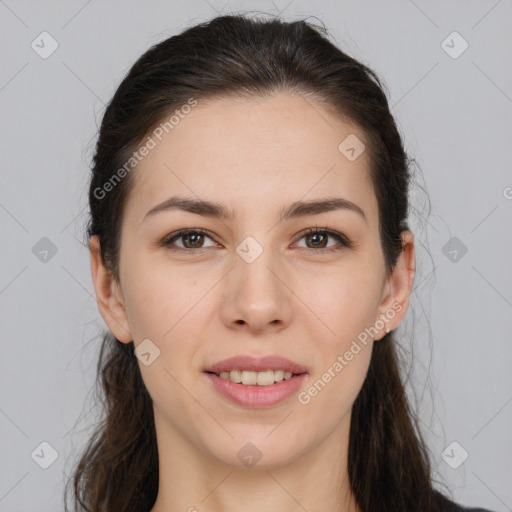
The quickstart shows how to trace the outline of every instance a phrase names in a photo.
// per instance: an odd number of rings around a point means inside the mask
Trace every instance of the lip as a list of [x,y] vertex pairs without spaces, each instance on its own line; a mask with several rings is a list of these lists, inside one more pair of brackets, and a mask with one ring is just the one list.
[[235,370],[242,370],[259,372],[269,370],[281,370],[288,371],[294,374],[301,374],[308,373],[308,369],[304,366],[288,359],[278,356],[267,356],[259,358],[246,355],[242,355],[229,358],[216,363],[204,369],[203,372],[212,372],[217,374],[228,371]]
[[285,400],[295,393],[302,385],[307,376],[305,373],[293,376],[290,379],[281,381],[268,386],[254,386],[235,383],[227,379],[222,378],[213,373],[205,373],[205,375],[218,393],[236,405],[245,407],[258,408],[269,407],[277,404]]

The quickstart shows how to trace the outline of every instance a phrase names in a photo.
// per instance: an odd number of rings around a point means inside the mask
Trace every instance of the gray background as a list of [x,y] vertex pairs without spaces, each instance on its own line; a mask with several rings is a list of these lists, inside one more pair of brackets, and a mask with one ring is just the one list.
[[[407,150],[422,168],[411,194],[414,208],[410,221],[417,238],[418,270],[410,309],[398,333],[409,360],[414,356],[413,375],[407,389],[421,416],[438,480],[446,482],[457,501],[501,511],[512,510],[512,379],[511,375],[512,281],[512,182],[511,163],[512,74],[510,65],[512,1],[311,1],[241,2],[218,0],[132,2],[91,0],[48,2],[0,0],[2,63],[0,78],[2,181],[0,205],[2,252],[0,282],[1,341],[0,402],[0,511],[62,511],[62,488],[73,462],[89,435],[96,416],[90,391],[94,382],[99,336],[106,327],[97,310],[90,273],[88,248],[83,244],[87,209],[88,167],[104,105],[137,57],[151,45],[192,25],[221,13],[258,10],[278,14],[288,20],[317,15],[343,49],[376,70],[384,80]],[[46,30],[60,46],[45,60],[30,45]],[[51,463],[51,449],[39,443],[48,442],[59,455],[46,470],[39,465]],[[58,252],[43,253],[48,243],[48,238]],[[462,464],[463,449],[470,455]],[[460,56],[465,39],[469,46]]]

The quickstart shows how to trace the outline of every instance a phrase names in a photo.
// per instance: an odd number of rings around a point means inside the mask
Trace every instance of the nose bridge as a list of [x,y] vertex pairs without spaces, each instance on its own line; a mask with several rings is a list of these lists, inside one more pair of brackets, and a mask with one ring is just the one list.
[[276,275],[281,271],[282,265],[272,246],[269,236],[265,235],[265,241],[263,235],[259,235],[257,240],[255,236],[249,235],[236,247],[235,270],[235,274],[240,281],[238,285],[242,290],[246,289],[252,294],[257,293],[260,300],[263,299],[267,300],[276,295],[281,293],[283,285]]
[[260,329],[271,323],[285,324],[289,322],[290,312],[290,292],[285,284],[286,282],[285,267],[272,247],[270,235],[263,233],[262,235],[247,236],[237,245],[233,260],[234,267],[227,277],[226,300],[224,314],[228,316],[224,319],[229,323],[247,323],[251,328]]

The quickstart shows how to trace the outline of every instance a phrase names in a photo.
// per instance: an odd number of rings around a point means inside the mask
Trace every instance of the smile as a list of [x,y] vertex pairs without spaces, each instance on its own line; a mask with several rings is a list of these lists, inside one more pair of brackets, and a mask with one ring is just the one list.
[[229,371],[225,371],[215,374],[221,378],[238,384],[247,385],[267,386],[292,378],[293,375],[297,375],[289,371],[281,370],[269,370],[257,372],[256,371],[238,370],[233,370]]
[[[260,408],[273,406],[283,402],[297,392],[299,392],[308,374],[307,373],[297,374],[292,374],[288,376],[291,372],[286,372],[286,379],[283,370],[259,372],[243,371],[241,372],[234,370],[233,374],[241,373],[241,378],[248,382],[252,382],[256,379],[256,384],[245,384],[242,382],[235,382],[231,380],[231,372],[225,372],[223,377],[211,372],[207,372],[203,373],[207,378],[215,394],[224,398],[238,406],[254,408]],[[258,374],[265,374],[262,378],[268,384],[258,384]],[[277,372],[277,379],[283,371],[283,377],[281,381],[274,380]]]

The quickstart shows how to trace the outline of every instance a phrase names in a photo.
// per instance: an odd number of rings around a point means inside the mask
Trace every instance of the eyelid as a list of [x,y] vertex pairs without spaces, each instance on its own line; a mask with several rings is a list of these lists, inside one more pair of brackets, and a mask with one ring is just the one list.
[[316,252],[325,252],[338,250],[340,245],[347,248],[353,248],[353,244],[351,240],[344,234],[332,229],[329,229],[328,227],[314,226],[316,227],[311,227],[304,230],[298,235],[297,240],[298,241],[307,235],[312,234],[318,233],[322,233],[326,234],[332,238],[339,240],[337,245],[325,248],[314,249],[306,248],[305,249]]
[[196,252],[206,249],[207,248],[189,249],[176,246],[172,246],[171,242],[185,236],[189,234],[197,234],[204,235],[210,239],[215,242],[214,238],[206,230],[199,228],[185,228],[174,232],[163,238],[163,239],[159,244],[172,250],[191,252],[195,251]]
[[[301,248],[311,252],[320,253],[332,252],[344,247],[347,248],[353,248],[353,242],[345,235],[337,231],[330,229],[327,227],[316,226],[305,229],[299,233],[294,244],[307,235],[319,233],[324,234],[338,240],[338,244],[334,246],[319,249],[303,247]],[[173,246],[171,242],[179,239],[184,236],[191,234],[198,234],[206,236],[216,243],[213,236],[209,234],[209,232],[201,228],[185,228],[174,232],[164,238],[159,244],[171,250],[191,253],[192,252],[201,252],[209,247],[202,247],[195,249],[185,248],[177,246]]]

